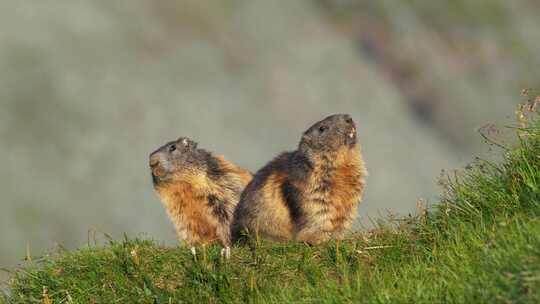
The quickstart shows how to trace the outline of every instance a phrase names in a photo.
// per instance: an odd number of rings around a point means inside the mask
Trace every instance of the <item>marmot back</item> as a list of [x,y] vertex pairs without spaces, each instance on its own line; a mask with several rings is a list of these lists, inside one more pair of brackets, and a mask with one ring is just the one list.
[[281,154],[256,173],[253,179],[244,191],[236,211],[233,226],[233,237],[238,238],[244,231],[250,234],[276,241],[296,240],[315,244],[335,238],[341,238],[345,230],[349,229],[357,212],[357,206],[362,197],[367,174],[357,140],[355,124],[349,115],[341,114],[328,117],[309,128],[303,135],[297,150]]
[[238,167],[220,156],[215,156],[209,152],[197,148],[197,143],[184,137],[175,141],[167,143],[151,154],[149,163],[151,168],[154,187],[166,209],[168,215],[175,227],[179,240],[185,241],[191,246],[208,244],[217,241],[227,249],[231,242],[230,228],[235,208],[239,200],[241,193],[252,177],[251,173]]

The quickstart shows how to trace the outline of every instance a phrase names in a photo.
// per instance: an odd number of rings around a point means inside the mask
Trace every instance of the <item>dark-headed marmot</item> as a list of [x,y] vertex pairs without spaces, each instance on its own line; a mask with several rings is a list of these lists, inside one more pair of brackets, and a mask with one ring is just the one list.
[[216,156],[202,149],[197,149],[197,143],[190,139],[183,137],[176,141],[170,142],[161,147],[150,155],[149,164],[151,168],[154,187],[166,209],[168,215],[175,227],[179,239],[186,242],[191,246],[208,244],[216,241],[224,246],[224,254],[228,257],[231,240],[230,227],[235,208],[239,200],[241,193],[252,177],[251,173],[238,167],[220,156]]
[[357,140],[355,123],[349,115],[340,114],[328,117],[309,128],[304,134],[296,151],[283,153],[257,172],[243,193],[235,214],[232,230],[235,238],[246,232],[250,234],[276,241],[296,240],[312,244],[316,244],[335,238],[341,238],[345,230],[350,228],[357,211],[357,207],[362,197],[367,174]]

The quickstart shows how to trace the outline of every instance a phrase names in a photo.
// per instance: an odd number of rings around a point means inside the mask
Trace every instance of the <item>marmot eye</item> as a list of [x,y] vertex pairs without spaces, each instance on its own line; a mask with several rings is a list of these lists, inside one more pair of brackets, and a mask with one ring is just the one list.
[[171,145],[169,148],[169,152],[171,152],[171,153],[175,151],[176,149],[176,145]]
[[322,126],[319,128],[319,132],[322,133],[327,130],[327,127],[326,126]]

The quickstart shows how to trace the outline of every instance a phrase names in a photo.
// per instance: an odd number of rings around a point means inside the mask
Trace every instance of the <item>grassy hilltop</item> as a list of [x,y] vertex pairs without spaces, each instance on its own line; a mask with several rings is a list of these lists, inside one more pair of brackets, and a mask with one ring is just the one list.
[[42,258],[35,260],[34,265],[15,271],[4,298],[7,303],[205,303],[230,302],[317,303],[321,302],[402,303],[540,303],[540,121],[534,110],[535,103],[531,102],[524,110],[529,117],[521,117],[522,124],[514,130],[518,138],[516,146],[502,148],[504,160],[499,164],[479,161],[442,182],[444,192],[436,209],[428,211],[420,209],[417,215],[387,223],[372,231],[355,235],[344,241],[311,247],[300,244],[270,244],[254,240],[247,246],[233,248],[231,260],[221,260],[218,247],[209,247],[195,259],[186,248],[168,248],[149,240],[127,239]]

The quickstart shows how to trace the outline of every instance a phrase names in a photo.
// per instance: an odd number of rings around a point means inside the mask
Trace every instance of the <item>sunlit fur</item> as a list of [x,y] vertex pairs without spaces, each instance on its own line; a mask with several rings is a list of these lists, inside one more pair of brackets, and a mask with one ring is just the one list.
[[[229,247],[231,242],[230,231],[230,226],[235,208],[239,200],[241,193],[252,177],[249,172],[238,167],[220,156],[215,156],[203,150],[196,149],[196,145],[191,149],[179,152],[173,160],[182,159],[167,168],[166,179],[162,181],[154,176],[154,187],[162,202],[170,219],[174,225],[179,239],[191,246],[208,244],[218,242],[225,247]],[[159,157],[160,153],[167,153],[167,144],[154,153],[152,157]],[[191,153],[192,155],[179,157],[180,153]],[[181,144],[183,140],[178,140],[176,144]]]
[[[256,173],[253,180],[245,189],[235,215],[233,226],[233,237],[238,238],[245,233],[276,241],[285,241],[294,240],[315,244],[332,239],[339,239],[351,226],[357,212],[357,207],[363,195],[367,173],[356,136],[354,123],[342,123],[347,119],[351,120],[348,115],[333,115],[314,125],[304,135],[298,150],[281,154]],[[330,136],[320,136],[316,130],[322,124],[329,127]]]

